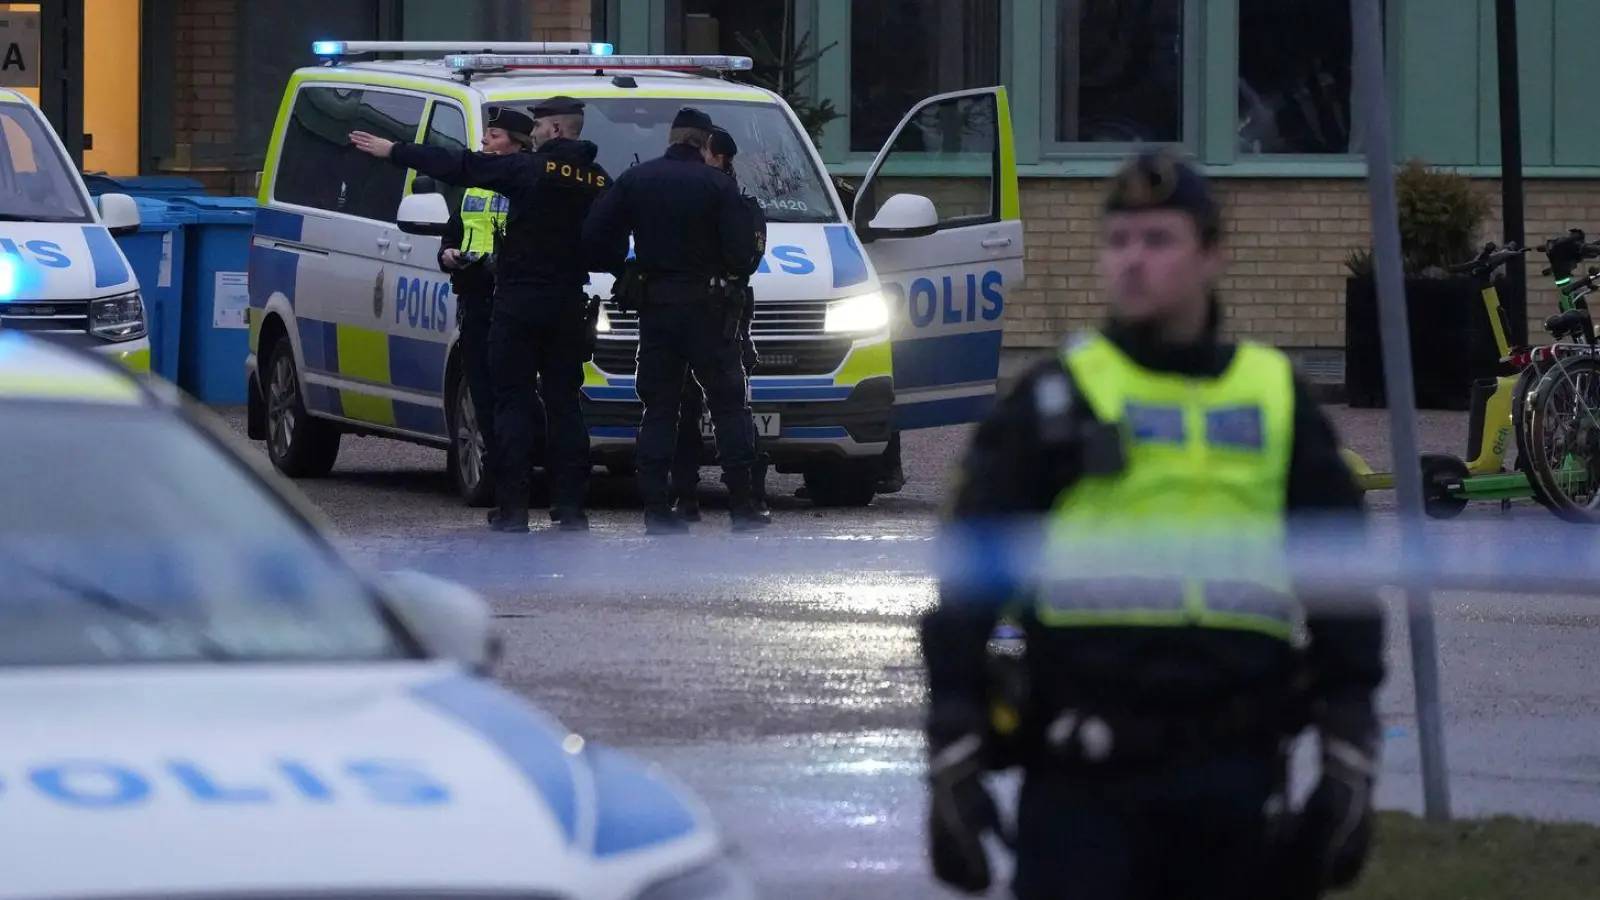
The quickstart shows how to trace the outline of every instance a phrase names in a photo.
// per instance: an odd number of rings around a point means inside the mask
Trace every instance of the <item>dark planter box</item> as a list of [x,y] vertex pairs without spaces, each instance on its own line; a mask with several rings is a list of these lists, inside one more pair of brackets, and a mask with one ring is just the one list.
[[[1498,366],[1498,352],[1478,281],[1464,277],[1405,279],[1405,293],[1416,406],[1421,409],[1465,410],[1470,407],[1471,387],[1475,379],[1495,376]],[[1384,408],[1387,404],[1380,326],[1375,284],[1369,276],[1346,278],[1346,341],[1345,386],[1349,406],[1359,408]]]

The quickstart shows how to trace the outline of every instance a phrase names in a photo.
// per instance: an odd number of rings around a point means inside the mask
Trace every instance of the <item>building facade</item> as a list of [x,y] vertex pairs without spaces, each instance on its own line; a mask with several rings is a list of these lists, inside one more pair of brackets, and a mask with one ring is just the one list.
[[[1102,315],[1094,269],[1097,202],[1118,159],[1140,142],[1172,142],[1188,148],[1211,172],[1227,204],[1229,330],[1289,347],[1336,350],[1343,347],[1345,256],[1370,241],[1359,112],[1352,104],[1350,0],[478,0],[45,0],[83,4],[85,168],[117,174],[188,174],[223,192],[251,194],[286,74],[307,61],[312,40],[498,38],[611,41],[622,52],[724,52],[756,57],[758,77],[785,88],[804,117],[819,124],[818,146],[834,174],[859,177],[904,115],[925,96],[1001,83],[1009,89],[1028,245],[1026,282],[1009,296],[1007,346],[1041,349]],[[1474,175],[1499,209],[1494,0],[1385,0],[1386,54],[1397,154]],[[1580,14],[1595,0],[1518,0],[1528,239],[1599,226],[1584,219],[1600,205],[1600,121],[1581,114],[1587,82]],[[895,149],[902,186],[953,206],[994,188],[957,148],[948,152]],[[1529,318],[1547,313],[1535,278]],[[0,16],[41,6],[0,3]]]

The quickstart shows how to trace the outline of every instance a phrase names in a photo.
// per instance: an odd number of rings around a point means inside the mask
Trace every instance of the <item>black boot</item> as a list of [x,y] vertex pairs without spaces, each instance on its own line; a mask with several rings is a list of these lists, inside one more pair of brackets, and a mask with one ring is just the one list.
[[674,513],[670,507],[662,506],[647,505],[644,512],[644,518],[647,534],[660,535],[682,534],[688,532],[688,525]]
[[527,509],[512,509],[498,508],[490,511],[487,515],[488,525],[492,531],[504,533],[527,533],[529,529],[529,514]]
[[770,515],[764,515],[756,505],[750,470],[733,470],[724,472],[724,481],[728,486],[730,497],[730,525],[735,532],[746,532],[761,529],[770,524]]
[[578,507],[566,506],[551,509],[551,519],[560,531],[569,532],[586,532],[590,530],[590,522],[584,510]]
[[679,496],[674,506],[674,511],[679,518],[686,522],[701,522],[701,516],[697,493],[692,490]]

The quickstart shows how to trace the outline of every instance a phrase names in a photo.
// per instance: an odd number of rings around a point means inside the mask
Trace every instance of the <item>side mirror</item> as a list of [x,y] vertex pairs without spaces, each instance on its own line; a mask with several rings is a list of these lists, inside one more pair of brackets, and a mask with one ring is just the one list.
[[925,196],[912,194],[897,194],[890,197],[867,226],[864,239],[869,240],[881,238],[913,238],[931,235],[938,231],[939,223],[938,214],[932,201]]
[[447,202],[443,195],[436,193],[418,194],[414,193],[402,199],[397,215],[397,227],[404,233],[417,235],[438,236],[443,234],[449,219],[449,210]]
[[418,175],[414,177],[411,188],[412,195],[432,194],[439,193],[436,181],[432,177],[424,175]]
[[386,574],[384,579],[385,595],[397,615],[433,655],[456,660],[480,675],[488,675],[497,663],[502,650],[501,642],[493,630],[493,618],[489,604],[476,592],[462,585],[412,570],[402,570]]
[[105,193],[98,198],[101,221],[113,236],[122,236],[137,233],[141,226],[141,215],[136,202],[131,196],[119,193]]

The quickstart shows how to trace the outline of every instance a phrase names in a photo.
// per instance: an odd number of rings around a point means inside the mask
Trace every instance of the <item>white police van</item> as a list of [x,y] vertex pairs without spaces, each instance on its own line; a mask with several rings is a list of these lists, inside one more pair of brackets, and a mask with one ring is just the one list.
[[146,311],[135,274],[114,237],[139,230],[141,216],[133,198],[112,192],[93,199],[56,132],[29,98],[12,90],[0,89],[0,330],[23,331],[103,354],[142,374],[150,371],[150,349]]
[[[1007,295],[1022,279],[1022,229],[1009,111],[1004,87],[970,90],[929,98],[902,118],[847,209],[798,118],[778,95],[717,76],[751,68],[749,58],[721,56],[617,56],[607,44],[505,44],[461,50],[454,44],[324,42],[313,48],[325,64],[296,70],[287,84],[262,177],[250,269],[249,435],[264,440],[279,471],[303,478],[327,473],[334,464],[342,434],[381,435],[449,449],[449,467],[469,503],[491,501],[475,419],[456,352],[455,298],[436,264],[437,231],[460,193],[413,192],[415,174],[359,153],[347,144],[351,130],[452,147],[476,147],[486,103],[526,106],[553,95],[573,95],[588,104],[582,137],[599,145],[599,162],[613,175],[664,151],[671,118],[682,105],[700,106],[739,140],[738,179],[764,205],[770,222],[767,256],[753,280],[757,308],[752,331],[762,360],[751,385],[755,422],[779,472],[802,472],[815,503],[865,506],[873,497],[893,431],[975,422],[993,401]],[[585,404],[595,462],[628,472],[641,408],[634,387],[637,319],[607,304],[595,356],[586,367]],[[443,58],[354,62],[349,57],[381,52],[443,54]],[[917,177],[941,198],[893,192],[897,179]],[[595,273],[589,293],[609,297],[611,276]],[[954,170],[970,179],[926,179]]]

